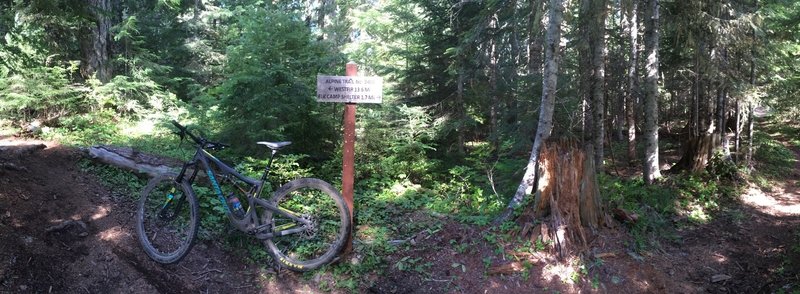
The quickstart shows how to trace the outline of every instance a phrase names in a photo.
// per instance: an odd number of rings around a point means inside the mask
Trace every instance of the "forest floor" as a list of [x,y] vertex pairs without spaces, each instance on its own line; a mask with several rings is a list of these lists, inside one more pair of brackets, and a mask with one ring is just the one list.
[[[739,200],[724,204],[719,214],[708,223],[696,224],[676,220],[676,232],[661,242],[658,248],[638,253],[630,248],[631,238],[621,226],[604,231],[591,241],[592,262],[577,272],[553,262],[545,255],[529,254],[521,260],[512,253],[507,260],[486,258],[497,254],[498,242],[483,228],[421,213],[411,217],[437,221],[441,225],[435,230],[422,231],[386,259],[387,265],[382,273],[363,276],[370,286],[355,288],[359,292],[384,293],[570,293],[583,292],[616,293],[795,293],[800,290],[800,167],[799,160],[793,171],[778,185],[764,191],[753,185]],[[83,152],[51,142],[41,142],[7,136],[0,138],[0,146],[18,146],[45,144],[46,148],[27,155],[0,154],[0,201],[0,292],[75,293],[257,293],[287,293],[350,292],[341,288],[322,287],[330,277],[319,274],[303,275],[282,271],[277,273],[269,266],[253,264],[216,242],[206,241],[194,247],[187,257],[176,265],[161,266],[148,259],[140,248],[133,229],[134,199],[107,189],[95,175],[83,172],[78,166]],[[800,159],[800,149],[794,146],[795,155]]]

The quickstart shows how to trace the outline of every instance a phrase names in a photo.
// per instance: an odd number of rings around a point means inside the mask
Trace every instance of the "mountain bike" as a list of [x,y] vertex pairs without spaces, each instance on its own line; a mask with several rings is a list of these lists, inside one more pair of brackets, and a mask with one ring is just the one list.
[[[151,179],[142,192],[137,211],[136,228],[138,238],[146,254],[155,261],[164,264],[177,263],[189,252],[196,238],[200,224],[198,197],[193,188],[193,184],[202,169],[227,217],[237,229],[263,241],[267,250],[277,263],[295,271],[307,271],[316,269],[332,261],[344,246],[351,227],[348,208],[338,191],[328,183],[314,178],[301,178],[290,181],[274,191],[269,199],[261,199],[261,195],[274,158],[281,148],[288,146],[292,142],[256,142],[271,149],[271,155],[260,179],[246,177],[208,152],[230,147],[226,144],[211,141],[193,133],[176,121],[172,121],[182,141],[188,136],[194,142],[195,152],[193,158],[185,163],[179,173],[165,174]],[[227,195],[222,192],[223,187],[234,190]]]

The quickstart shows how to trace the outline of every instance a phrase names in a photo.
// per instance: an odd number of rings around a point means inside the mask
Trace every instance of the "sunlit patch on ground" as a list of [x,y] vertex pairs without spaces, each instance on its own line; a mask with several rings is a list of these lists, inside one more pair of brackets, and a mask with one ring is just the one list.
[[726,256],[719,253],[714,253],[712,256],[712,257],[716,262],[721,264],[726,263],[729,261],[729,258]]
[[109,213],[110,209],[106,206],[99,206],[97,210],[91,217],[92,220],[97,220],[106,217]]
[[562,283],[574,286],[577,279],[580,275],[579,268],[578,270],[577,266],[580,262],[577,258],[571,258],[568,262],[551,264],[544,267],[542,271],[542,276],[544,280],[557,281],[561,281]]
[[742,201],[746,204],[755,208],[764,213],[774,215],[800,215],[800,195],[784,191],[780,188],[776,188],[775,192],[771,195],[765,193],[756,187],[751,186],[747,192],[742,197]]
[[104,241],[107,241],[116,242],[121,239],[124,235],[125,233],[119,226],[115,226],[115,227],[110,228],[103,231],[98,234],[99,238]]

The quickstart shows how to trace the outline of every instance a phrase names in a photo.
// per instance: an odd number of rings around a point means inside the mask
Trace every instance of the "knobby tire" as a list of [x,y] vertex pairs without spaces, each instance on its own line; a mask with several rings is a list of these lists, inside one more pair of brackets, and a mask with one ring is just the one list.
[[[187,255],[193,245],[199,226],[199,206],[194,192],[189,184],[184,181],[180,183],[175,182],[176,175],[172,174],[158,176],[150,180],[141,195],[137,211],[136,228],[138,238],[146,254],[155,261],[164,264],[168,264],[177,262]],[[159,216],[158,211],[167,211]],[[172,195],[172,199],[168,200],[168,195]]]

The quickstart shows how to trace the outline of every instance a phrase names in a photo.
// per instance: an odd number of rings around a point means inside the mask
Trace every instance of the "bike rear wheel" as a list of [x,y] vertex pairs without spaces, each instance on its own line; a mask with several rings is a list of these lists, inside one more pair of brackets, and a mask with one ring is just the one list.
[[264,214],[264,223],[272,224],[273,231],[277,234],[281,231],[302,228],[302,232],[273,237],[264,241],[275,261],[294,271],[309,271],[331,262],[344,246],[351,226],[348,208],[340,194],[328,183],[318,179],[308,178],[302,178],[290,182],[280,187],[274,194],[272,202],[282,210],[287,211],[306,220],[308,224],[299,223],[271,210],[266,210]]
[[199,207],[194,192],[186,181],[179,183],[175,181],[175,175],[162,175],[151,180],[142,192],[137,212],[136,227],[138,238],[144,250],[150,258],[159,263],[166,264],[178,262],[188,253],[192,246],[198,230],[199,222]]

